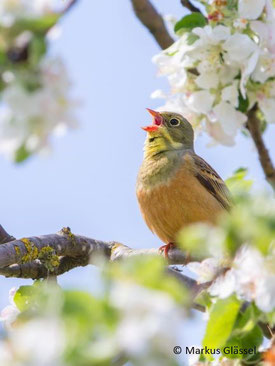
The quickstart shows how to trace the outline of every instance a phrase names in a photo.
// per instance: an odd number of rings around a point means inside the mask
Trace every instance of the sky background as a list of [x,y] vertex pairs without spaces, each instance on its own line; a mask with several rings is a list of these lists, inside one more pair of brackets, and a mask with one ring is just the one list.
[[[74,96],[83,101],[77,112],[80,126],[78,130],[70,131],[66,136],[53,141],[53,153],[47,157],[37,156],[20,165],[15,165],[0,156],[1,174],[1,223],[8,232],[17,238],[29,236],[53,233],[65,226],[70,226],[73,232],[104,240],[117,240],[135,248],[161,246],[159,239],[153,236],[141,218],[135,195],[135,184],[137,172],[143,156],[142,152],[145,133],[140,128],[152,120],[144,108],[155,108],[161,105],[161,101],[150,99],[150,95],[155,89],[168,87],[165,78],[158,78],[156,68],[151,62],[152,56],[159,52],[159,47],[149,33],[135,17],[129,0],[112,1],[108,0],[95,1],[79,0],[79,4],[62,20],[62,36],[52,45],[51,52],[64,58],[74,84],[72,91]],[[255,179],[257,188],[266,186],[253,144],[245,137],[239,136],[235,148],[222,147],[207,148],[208,137],[201,136],[196,139],[196,152],[209,162],[223,178],[227,178],[239,167],[249,167],[251,176]],[[96,289],[97,270],[90,267],[76,269],[58,278],[62,286],[69,288]],[[200,344],[203,333],[200,315],[196,315],[196,323],[186,322],[186,337],[182,345]],[[0,309],[8,303],[8,292],[11,287],[28,283],[32,281],[0,278]],[[184,12],[179,0],[169,1],[159,0],[154,2],[162,14],[173,14],[180,18]],[[270,126],[265,136],[266,143],[271,149],[271,156],[275,161],[274,126]]]

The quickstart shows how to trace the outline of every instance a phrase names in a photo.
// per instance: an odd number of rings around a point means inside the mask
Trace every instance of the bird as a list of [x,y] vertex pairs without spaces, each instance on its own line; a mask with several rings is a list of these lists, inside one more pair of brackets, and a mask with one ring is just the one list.
[[153,124],[143,128],[147,133],[144,148],[144,158],[138,173],[136,188],[137,198],[142,215],[148,227],[164,244],[159,248],[166,258],[170,249],[176,246],[177,236],[181,229],[193,223],[204,222],[216,225],[219,214],[230,210],[232,203],[229,191],[221,177],[206,161],[194,152],[194,131],[188,120],[178,113],[168,112],[160,112],[147,108],[153,119]]

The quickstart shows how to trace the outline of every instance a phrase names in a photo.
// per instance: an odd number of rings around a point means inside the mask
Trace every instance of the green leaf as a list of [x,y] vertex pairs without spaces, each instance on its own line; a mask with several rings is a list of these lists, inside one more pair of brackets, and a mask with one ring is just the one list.
[[238,110],[243,113],[246,113],[248,109],[249,105],[249,100],[248,98],[244,99],[241,93],[239,91],[239,98],[238,96],[239,104],[237,110]]
[[218,300],[213,306],[210,312],[210,317],[207,326],[205,335],[203,341],[203,345],[213,349],[221,348],[224,344],[225,345],[227,340],[230,336],[240,308],[240,303],[235,296],[230,296],[229,298],[223,299]]
[[183,228],[179,233],[177,237],[177,243],[181,249],[191,254],[194,258],[203,259],[213,255],[211,253],[214,247],[221,249],[224,238],[224,236],[219,227],[215,227],[210,225],[206,223],[194,223]]
[[198,296],[196,296],[195,300],[196,304],[202,305],[208,309],[210,308],[212,304],[212,300],[210,295],[208,291],[206,290],[204,290],[200,292]]
[[20,163],[27,159],[31,154],[26,148],[24,143],[22,146],[17,149],[15,153],[14,160],[16,163]]
[[182,31],[191,31],[193,28],[198,27],[204,27],[207,23],[206,19],[201,13],[197,13],[197,12],[185,16],[179,21],[175,24],[174,29],[175,32]]
[[97,344],[105,344],[104,340],[109,339],[115,330],[119,320],[119,314],[110,304],[106,299],[95,298],[89,293],[82,291],[63,291],[63,305],[62,309],[63,319],[66,331],[66,337],[67,347],[65,356],[66,364],[75,365],[110,365],[109,358],[113,351],[112,349],[105,348],[103,352],[97,352]]
[[5,50],[0,49],[0,61],[1,67],[2,67],[4,63],[5,63],[7,59],[7,55],[5,51]]
[[31,65],[35,67],[39,62],[42,57],[46,52],[47,48],[46,41],[44,35],[36,35],[38,36],[34,36],[31,42],[29,50],[30,52],[29,60],[30,60]]
[[266,314],[265,315],[270,325],[270,327],[274,327],[275,325],[275,310],[271,312]]
[[[230,337],[230,338],[226,344],[226,347],[232,347],[236,346],[240,349],[247,350],[256,347],[256,351],[258,348],[262,343],[263,339],[263,335],[262,331],[258,325],[257,325],[253,327],[251,331],[247,332],[246,332],[241,336],[234,336]],[[254,360],[258,360],[260,356],[258,353],[254,354],[246,353],[238,353],[234,354],[230,353],[224,353],[227,358],[233,359],[240,358],[238,359]]]
[[17,307],[21,312],[26,310],[30,306],[31,300],[33,297],[33,296],[37,291],[38,290],[34,287],[36,286],[21,286],[17,291],[14,297],[14,302]]
[[230,11],[231,10],[237,9],[237,0],[227,0],[227,7]]
[[176,301],[182,304],[186,304],[189,303],[189,295],[187,289],[185,292],[183,286],[172,276],[166,274],[165,267],[165,263],[162,258],[155,256],[149,256],[145,257],[128,258],[122,263],[117,263],[115,262],[106,268],[106,274],[108,278],[124,280],[126,278],[128,280],[153,290],[163,291],[172,297]]
[[18,28],[26,31],[27,30],[31,31],[35,33],[40,33],[38,32],[44,33],[56,24],[60,16],[59,14],[50,14],[39,18],[26,18],[18,20],[16,24],[15,23],[15,28]]
[[255,326],[254,315],[253,307],[251,306],[249,306],[245,311],[244,313],[240,313],[237,321],[235,326],[234,333],[236,335],[240,335],[247,332],[251,331],[254,327]]
[[234,192],[238,193],[240,191],[249,191],[253,183],[253,181],[248,179],[245,179],[247,175],[249,169],[241,167],[235,171],[231,177],[226,180],[226,184],[231,192],[234,193]]

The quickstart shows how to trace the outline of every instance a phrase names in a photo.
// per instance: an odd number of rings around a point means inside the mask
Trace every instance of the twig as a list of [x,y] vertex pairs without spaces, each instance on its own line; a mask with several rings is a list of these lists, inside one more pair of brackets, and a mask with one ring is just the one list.
[[211,282],[207,282],[200,284],[197,283],[197,281],[184,275],[180,272],[174,268],[168,267],[166,270],[167,273],[173,276],[187,288],[191,291],[190,292],[192,300],[192,308],[197,310],[201,312],[205,312],[205,307],[201,305],[194,302],[193,301],[200,292],[208,288],[212,283],[212,280]]
[[[18,63],[25,62],[27,61],[29,57],[29,52],[30,42],[28,39],[26,42],[19,46],[14,46],[7,50],[7,56],[9,60],[13,63]],[[75,6],[78,1],[79,0],[71,0],[57,15],[62,16],[66,14]],[[48,33],[52,27],[52,25],[51,25],[44,30],[44,34]]]
[[4,229],[1,224],[0,227],[0,245],[11,241],[15,240],[15,238],[7,233],[5,229]]
[[195,7],[189,0],[181,0],[182,5],[186,8],[188,9],[192,12],[201,12],[199,8]]
[[143,25],[150,31],[161,48],[165,49],[172,45],[174,42],[173,38],[170,35],[161,16],[154,7],[149,0],[131,0],[136,15]]
[[71,0],[63,9],[61,12],[61,14],[63,14],[67,13],[75,6],[78,1],[79,0]]
[[248,113],[247,127],[254,142],[257,150],[259,159],[267,181],[271,184],[271,185],[275,190],[275,169],[268,150],[265,145],[260,128],[260,122],[257,116],[257,105],[255,105]]

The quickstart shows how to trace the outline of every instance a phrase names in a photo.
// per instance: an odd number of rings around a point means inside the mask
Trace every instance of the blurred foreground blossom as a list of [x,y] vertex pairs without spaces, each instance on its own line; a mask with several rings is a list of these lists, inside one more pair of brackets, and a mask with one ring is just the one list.
[[[199,283],[211,281],[203,292],[195,300],[205,307],[207,316],[207,326],[202,345],[211,348],[234,347],[245,348],[254,344],[257,351],[255,355],[246,355],[235,357],[230,354],[231,361],[225,353],[217,360],[217,365],[242,365],[241,359],[251,363],[260,364],[263,356],[263,331],[258,324],[264,324],[268,327],[264,335],[271,338],[275,320],[275,200],[270,194],[258,194],[250,195],[251,181],[245,179],[246,173],[245,169],[240,169],[226,181],[233,194],[234,203],[229,214],[220,217],[219,225],[215,227],[204,224],[193,225],[183,230],[178,239],[181,246],[200,261],[190,263],[187,268],[195,273]],[[210,358],[191,360],[191,365],[197,366],[208,365]]]
[[51,318],[47,319],[35,319],[25,323],[18,325],[9,331],[9,338],[5,340],[0,341],[0,360],[1,366],[62,366],[61,356],[64,349],[64,334],[60,324],[60,320]]
[[13,322],[15,321],[17,316],[20,312],[16,306],[14,302],[14,297],[17,290],[14,286],[9,292],[9,302],[10,304],[4,308],[1,312],[0,317],[0,321],[3,321],[7,327],[10,327]]
[[264,258],[258,250],[246,247],[244,247],[237,253],[231,269],[223,276],[220,276],[213,284],[210,289],[210,294],[219,297],[224,298],[230,295],[234,292],[242,299],[249,301],[255,301],[255,303],[259,309],[265,312],[270,312],[275,309],[275,266],[272,258]]
[[220,269],[221,267],[218,260],[215,258],[208,258],[200,262],[190,262],[187,266],[188,269],[192,272],[196,273],[198,277],[197,276],[197,281],[198,283],[202,283],[207,282],[213,280],[216,275]]
[[[13,306],[21,311],[12,327],[5,328],[5,338],[0,343],[0,349],[4,351],[0,356],[1,366],[44,366],[109,365],[121,358],[134,365],[139,366],[144,364],[168,366],[179,366],[173,351],[173,347],[180,342],[179,335],[182,323],[187,314],[184,300],[186,295],[185,288],[177,283],[173,277],[165,278],[163,270],[163,261],[158,256],[147,260],[135,260],[107,265],[105,275],[107,279],[108,287],[103,286],[104,292],[101,297],[94,297],[90,293],[82,291],[63,291],[60,287],[36,281],[32,286],[23,286],[16,291],[11,292]],[[129,270],[132,274],[121,278],[121,274]],[[140,278],[140,274],[144,269],[148,276]]]
[[31,320],[28,322],[16,327],[10,332],[9,345],[11,347],[13,356],[21,365],[36,366],[49,366],[56,365],[61,366],[61,357],[64,347],[64,333],[59,319],[50,318],[40,318]]
[[42,63],[39,71],[40,75],[37,81],[38,85],[32,91],[15,78],[2,93],[2,100],[0,106],[0,151],[12,159],[18,161],[24,160],[27,156],[35,152],[46,150],[49,145],[49,139],[52,134],[60,135],[64,133],[68,127],[76,127],[76,120],[73,114],[76,103],[70,97],[69,92],[71,83],[70,82],[64,64],[59,58],[54,59],[47,59]]
[[[116,340],[118,343],[118,347],[132,359],[137,359],[144,358],[144,362],[150,360],[152,365],[166,365],[168,360],[172,357],[171,351],[175,345],[179,342],[178,335],[179,328],[178,326],[182,320],[183,311],[172,299],[169,295],[162,292],[145,288],[131,283],[123,282],[117,282],[112,289],[111,296],[111,302],[121,313],[121,320],[117,329]],[[154,358],[154,355],[158,355],[158,359]]]

